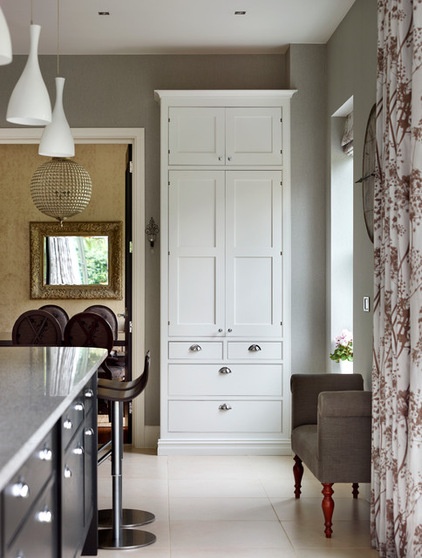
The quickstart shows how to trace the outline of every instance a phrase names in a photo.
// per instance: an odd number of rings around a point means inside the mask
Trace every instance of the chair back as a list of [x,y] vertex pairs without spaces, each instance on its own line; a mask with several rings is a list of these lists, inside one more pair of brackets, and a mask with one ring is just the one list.
[[118,336],[118,321],[117,317],[115,313],[112,309],[105,305],[92,305],[85,309],[85,312],[93,312],[98,314],[101,316],[109,323],[113,333],[114,340],[117,340]]
[[40,307],[41,310],[44,310],[49,312],[56,318],[60,325],[62,329],[63,334],[64,332],[65,326],[69,319],[69,317],[66,311],[61,307],[57,305],[52,304],[48,304]]
[[45,310],[29,310],[21,314],[17,319],[14,324],[12,332],[12,344],[19,345],[31,346],[35,345],[46,346],[58,346],[62,345],[63,332],[59,323],[53,315]]
[[64,345],[67,346],[93,347],[106,348],[110,354],[113,346],[113,335],[112,330],[108,322],[101,316],[93,312],[80,312],[71,317],[65,326],[64,335]]

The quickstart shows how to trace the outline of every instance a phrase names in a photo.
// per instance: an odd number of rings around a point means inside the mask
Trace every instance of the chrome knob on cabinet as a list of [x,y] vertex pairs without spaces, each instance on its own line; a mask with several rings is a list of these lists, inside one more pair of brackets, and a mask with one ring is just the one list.
[[65,466],[63,476],[64,474],[64,478],[68,479],[72,477],[72,473],[71,469],[67,466]]
[[73,425],[71,420],[70,419],[66,419],[63,424],[64,429],[68,430],[72,429]]
[[85,398],[89,399],[93,398],[94,394],[93,390],[89,388],[90,389],[88,389],[84,392],[84,396]]
[[14,497],[18,498],[22,498],[24,499],[29,497],[30,491],[28,484],[22,481],[20,481],[12,485],[11,490],[11,495]]
[[40,460],[45,461],[51,461],[53,455],[52,450],[47,447],[46,447],[40,451],[38,455]]
[[227,411],[232,409],[233,408],[229,405],[225,403],[219,406],[219,410]]
[[227,157],[228,161],[231,161],[233,159],[231,158],[233,157],[229,156]]
[[218,161],[222,161],[223,159],[223,157],[222,156],[218,156]]
[[74,410],[79,411],[83,411],[84,409],[84,404],[80,402],[78,402],[74,404]]
[[89,427],[90,428],[85,429],[85,436],[92,436],[94,435],[94,431],[93,428]]
[[230,327],[227,331],[229,332],[227,333],[231,333],[232,331],[232,330]]
[[231,369],[227,367],[222,367],[221,369],[220,367],[219,373],[222,374],[227,375],[232,373]]
[[197,344],[194,344],[188,349],[193,352],[198,352],[202,350],[202,347],[201,346]]
[[219,333],[222,333],[223,331],[222,327],[221,329],[220,327],[218,330]]
[[72,453],[75,455],[83,455],[84,451],[84,448],[80,445],[73,449]]
[[47,524],[52,523],[53,516],[51,511],[49,510],[47,506],[43,509],[43,510],[37,513],[36,518],[38,522]]
[[258,352],[262,350],[260,346],[256,344],[251,344],[253,345],[249,346],[248,351],[254,352]]

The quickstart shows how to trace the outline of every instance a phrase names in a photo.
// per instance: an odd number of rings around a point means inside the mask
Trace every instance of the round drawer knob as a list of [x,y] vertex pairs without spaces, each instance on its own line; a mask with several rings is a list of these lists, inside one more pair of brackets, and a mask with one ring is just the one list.
[[92,389],[87,389],[84,394],[84,397],[88,399],[94,398],[93,397],[94,393]]
[[46,447],[39,452],[39,459],[43,461],[51,461],[53,456],[52,450]]
[[233,408],[229,405],[225,403],[219,406],[219,410],[226,411],[228,411],[232,409]]
[[94,435],[94,431],[93,428],[89,427],[90,428],[85,429],[85,436],[92,436]]
[[49,507],[45,507],[43,511],[38,512],[37,516],[37,520],[38,522],[47,524],[52,523],[52,517],[53,519],[52,512],[47,508]]
[[72,452],[75,455],[83,455],[84,451],[84,448],[81,446],[77,446],[79,447],[74,448]]
[[226,367],[222,367],[221,369],[220,367],[219,373],[225,375],[231,374],[232,372],[230,368]]
[[13,497],[20,498],[28,498],[30,493],[29,485],[24,482],[20,481],[12,485],[11,489],[11,493]]
[[68,479],[72,477],[72,472],[68,466],[65,466],[64,473],[63,472],[64,478]]
[[66,419],[63,424],[64,429],[68,430],[72,429],[72,421],[70,419]]
[[74,404],[74,410],[78,411],[82,411],[84,410],[84,406],[83,403],[79,402]]

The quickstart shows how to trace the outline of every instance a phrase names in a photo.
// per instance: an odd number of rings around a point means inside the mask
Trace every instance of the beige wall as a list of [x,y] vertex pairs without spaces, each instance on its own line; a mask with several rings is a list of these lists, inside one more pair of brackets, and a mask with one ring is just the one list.
[[[0,145],[0,188],[2,199],[0,206],[1,239],[0,246],[0,287],[2,295],[2,310],[0,314],[0,334],[10,334],[15,320],[22,312],[32,308],[37,308],[51,301],[45,300],[30,300],[29,268],[30,264],[29,239],[29,221],[53,221],[50,217],[44,216],[33,204],[30,193],[30,181],[35,170],[49,159],[37,155],[38,145]],[[68,221],[124,221],[125,199],[125,173],[126,145],[76,145],[74,160],[81,164],[89,171],[93,184],[93,189],[90,203],[86,210]],[[88,305],[105,301],[86,300],[55,300],[50,302],[61,305],[71,315],[85,309]],[[124,313],[124,301],[110,301],[105,302],[117,313]]]

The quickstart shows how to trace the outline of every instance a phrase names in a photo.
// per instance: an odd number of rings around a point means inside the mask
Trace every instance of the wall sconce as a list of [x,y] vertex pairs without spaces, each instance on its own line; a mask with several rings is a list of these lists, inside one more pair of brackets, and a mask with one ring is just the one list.
[[159,227],[155,222],[153,218],[152,216],[145,230],[145,233],[147,236],[151,248],[154,248],[154,244],[156,240],[157,236],[159,232]]

